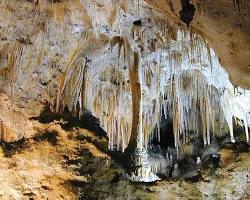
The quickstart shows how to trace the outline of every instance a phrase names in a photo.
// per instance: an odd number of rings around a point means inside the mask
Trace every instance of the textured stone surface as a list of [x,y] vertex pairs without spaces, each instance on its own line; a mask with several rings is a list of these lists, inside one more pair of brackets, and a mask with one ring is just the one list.
[[[108,47],[117,43],[112,39],[117,35],[126,38],[132,49],[141,52],[151,52],[160,47],[166,38],[161,36],[166,28],[172,32],[172,38],[176,37],[174,29],[178,26],[186,29],[186,25],[179,18],[179,13],[182,4],[178,1],[159,1],[155,0],[149,1],[126,1],[96,0],[92,1],[86,0],[59,1],[55,2],[47,0],[32,1],[20,0],[11,1],[3,0],[0,3],[1,12],[0,19],[0,71],[1,75],[0,80],[1,91],[11,99],[12,103],[26,118],[38,116],[45,103],[56,104],[57,96],[60,92],[60,80],[66,72],[68,67],[74,60],[74,56],[81,57],[84,62],[89,60],[89,67],[103,68],[111,64],[117,55],[114,51],[108,58],[104,56],[110,54]],[[196,31],[206,38],[211,46],[219,56],[222,66],[227,69],[234,84],[248,88],[250,87],[248,79],[249,65],[249,10],[250,6],[248,1],[241,7],[240,11],[234,7],[232,1],[221,0],[217,1],[192,1],[196,8],[194,19],[190,25],[191,29]],[[89,32],[88,39],[84,46],[80,46],[83,36],[82,32]],[[16,140],[22,137],[21,133],[13,133],[12,140]],[[135,20],[140,20],[140,32],[137,25],[132,25]],[[163,41],[158,41],[154,38],[161,38]],[[93,59],[96,63],[91,63]],[[140,38],[144,38],[143,42]]]
[[[29,131],[32,127],[26,129],[26,131],[22,131],[28,121],[28,117],[38,116],[45,102],[55,97],[57,85],[58,77],[63,72],[69,56],[76,45],[80,35],[80,33],[74,29],[83,26],[84,21],[80,2],[76,1],[65,4],[59,3],[53,4],[46,1],[42,1],[37,4],[30,2],[32,1],[1,1],[0,4],[1,13],[0,18],[0,64],[0,70],[1,76],[0,78],[1,96],[5,96],[10,98],[13,106],[8,108],[2,105],[1,119],[5,125],[8,129],[9,133],[12,132],[12,136],[1,136],[2,140],[9,141],[14,141],[21,138],[25,135],[26,137],[30,136]],[[16,127],[13,121],[15,117],[15,109],[18,109],[18,114],[22,116],[23,127],[15,133],[12,129]],[[7,125],[9,123],[13,125]]]
[[[166,47],[170,38],[175,40],[177,28],[191,30],[196,32],[206,39],[219,57],[221,65],[229,72],[231,81],[237,86],[250,89],[250,50],[249,46],[250,14],[250,1],[236,1],[245,3],[238,7],[229,0],[196,0],[190,1],[196,8],[195,15],[188,28],[184,22],[180,20],[179,12],[183,9],[180,0],[169,0],[165,1],[155,0],[63,0],[59,1],[43,0],[0,0],[0,141],[11,142],[25,138],[29,138],[44,131],[32,118],[39,116],[45,104],[57,111],[67,104],[72,111],[79,98],[84,98],[71,91],[75,78],[85,73],[85,69],[92,68],[89,79],[100,80],[107,74],[112,74],[119,57],[125,68],[129,66],[125,57],[133,58],[133,53],[126,52],[127,47],[143,56],[150,52],[154,52],[158,48]],[[249,152],[241,153],[238,161],[234,160],[232,150],[224,149],[220,151],[222,168],[212,172],[204,171],[203,180],[195,184],[184,181],[162,181],[153,186],[141,185],[139,187],[123,179],[120,169],[114,168],[110,171],[111,162],[107,162],[107,155],[90,142],[84,142],[92,135],[76,136],[83,141],[77,142],[73,136],[73,141],[66,138],[66,132],[60,133],[52,128],[46,131],[56,133],[59,141],[57,145],[44,141],[37,142],[30,140],[27,147],[22,149],[11,158],[7,158],[2,150],[0,154],[1,166],[1,183],[0,196],[9,199],[21,199],[27,196],[41,198],[76,199],[76,192],[63,184],[73,179],[77,183],[86,181],[67,168],[64,158],[68,157],[68,161],[79,164],[84,173],[91,181],[82,187],[82,197],[105,199],[163,199],[167,197],[174,199],[190,198],[195,199],[249,199]],[[79,152],[74,148],[83,145],[87,153],[78,160]],[[124,73],[119,79],[126,84],[129,75]],[[109,81],[116,85],[117,79],[113,77]],[[94,164],[85,169],[91,160]],[[130,111],[124,106],[124,113]],[[81,79],[77,85],[84,84]],[[97,139],[97,143],[104,142]]]
[[92,133],[83,129],[78,129],[70,131],[63,130],[58,121],[48,124],[40,124],[35,127],[40,132],[40,136],[24,141],[10,145],[6,144],[0,146],[0,198],[4,200],[15,199],[27,199],[31,198],[38,199],[84,199],[88,200],[92,199],[123,200],[156,200],[175,199],[205,199],[209,200],[226,199],[234,200],[241,199],[249,200],[250,177],[249,179],[250,167],[249,169],[250,160],[249,151],[246,149],[236,157],[232,154],[232,149],[229,147],[223,149],[218,153],[221,155],[220,168],[213,168],[213,166],[208,166],[203,170],[199,181],[183,180],[165,180],[150,184],[138,183],[134,183],[125,178],[123,169],[116,165],[107,153],[107,139],[97,137]]

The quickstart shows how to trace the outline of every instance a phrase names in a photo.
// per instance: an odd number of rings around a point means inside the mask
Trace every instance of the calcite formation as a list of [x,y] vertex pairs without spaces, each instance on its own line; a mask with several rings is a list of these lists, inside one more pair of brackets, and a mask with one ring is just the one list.
[[[182,152],[194,153],[192,145],[195,138],[202,138],[203,146],[210,145],[217,136],[223,137],[229,133],[231,142],[235,142],[233,126],[234,121],[244,127],[246,141],[249,141],[248,127],[249,111],[249,93],[241,88],[235,93],[234,88],[240,86],[246,89],[250,89],[249,74],[249,26],[249,14],[250,4],[246,1],[201,1],[116,0],[83,0],[61,1],[38,0],[34,1],[17,0],[13,1],[1,0],[0,5],[0,65],[1,109],[1,141],[10,142],[26,137],[30,137],[36,133],[30,120],[39,115],[44,106],[49,106],[53,112],[59,113],[67,109],[76,117],[80,117],[85,111],[89,111],[101,120],[101,125],[108,135],[110,150],[139,152],[138,162],[143,164],[147,157],[147,151],[155,139],[164,144],[162,134],[170,135],[167,142],[177,151],[174,155],[178,160]],[[141,171],[142,179],[138,178],[133,179],[146,181],[156,179],[151,173],[156,173],[170,163],[163,164],[160,160],[160,168],[157,164],[149,167],[149,172]],[[166,130],[167,122],[172,122],[172,132]],[[229,78],[223,67],[229,72]],[[171,159],[168,151],[167,160]],[[169,141],[173,136],[173,143]]]

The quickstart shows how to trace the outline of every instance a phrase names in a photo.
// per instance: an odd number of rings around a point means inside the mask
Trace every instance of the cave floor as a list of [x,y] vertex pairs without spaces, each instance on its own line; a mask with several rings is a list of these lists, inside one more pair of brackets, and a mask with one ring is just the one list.
[[198,181],[194,182],[185,180],[175,180],[161,181],[149,184],[133,183],[123,177],[123,170],[105,153],[107,148],[107,142],[105,138],[96,137],[93,133],[83,129],[74,129],[66,131],[62,129],[60,125],[55,122],[48,124],[40,124],[37,128],[41,135],[35,137],[16,144],[1,144],[0,153],[0,199],[7,200],[45,199],[52,200],[66,199],[69,200],[73,199],[92,200],[104,199],[111,200],[134,200],[175,199],[250,199],[250,156],[249,152],[240,152],[236,159],[232,151],[228,148],[220,151],[221,157],[220,167],[216,169],[209,168],[202,171],[202,178]]

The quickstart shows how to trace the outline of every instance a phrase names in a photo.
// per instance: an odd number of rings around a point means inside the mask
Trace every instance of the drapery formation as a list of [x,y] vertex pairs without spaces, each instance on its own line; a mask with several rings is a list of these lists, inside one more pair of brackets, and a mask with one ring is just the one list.
[[[216,57],[202,37],[197,34],[181,30],[176,32],[176,38],[166,35],[166,47],[157,49],[154,53],[141,53],[133,50],[126,38],[113,38],[107,48],[108,52],[105,59],[107,63],[98,64],[98,60],[86,63],[87,55],[84,50],[91,42],[86,35],[81,39],[60,81],[56,105],[57,111],[66,106],[73,112],[81,113],[85,110],[91,111],[96,117],[100,118],[102,126],[109,136],[109,146],[111,150],[118,150],[124,152],[127,146],[131,143],[138,148],[147,148],[152,138],[156,137],[161,141],[160,129],[164,120],[170,120],[173,124],[174,144],[177,150],[190,143],[195,136],[202,136],[204,145],[210,145],[214,135],[224,134],[226,122],[233,142],[234,141],[233,128],[233,118],[242,119],[248,141],[247,114],[247,106],[236,102],[235,97],[230,91],[233,87],[231,86],[226,73],[220,66]],[[108,56],[117,51],[117,58],[112,58]]]

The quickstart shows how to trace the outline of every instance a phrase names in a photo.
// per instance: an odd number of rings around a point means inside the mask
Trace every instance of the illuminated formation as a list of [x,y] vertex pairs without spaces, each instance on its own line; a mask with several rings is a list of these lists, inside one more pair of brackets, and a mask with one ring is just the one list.
[[[133,149],[135,160],[140,168],[132,177],[133,180],[144,181],[150,181],[159,179],[154,175],[171,165],[174,169],[178,169],[178,165],[173,163],[173,159],[180,159],[186,153],[195,155],[199,157],[195,149],[194,139],[202,138],[203,148],[211,144],[216,138],[230,134],[230,142],[235,142],[232,124],[237,123],[244,127],[246,135],[246,141],[249,141],[248,128],[248,120],[249,105],[246,98],[247,94],[234,93],[234,88],[229,81],[227,73],[222,69],[215,54],[203,37],[194,31],[188,31],[173,27],[165,22],[157,21],[152,22],[152,28],[141,30],[139,21],[135,22],[131,29],[123,29],[118,25],[127,22],[121,18],[121,12],[125,12],[128,5],[122,1],[114,5],[116,15],[113,20],[113,32],[106,32],[98,25],[106,23],[100,18],[92,18],[93,30],[83,32],[76,48],[70,57],[64,73],[58,83],[58,93],[55,99],[51,100],[51,108],[58,112],[66,108],[80,116],[84,110],[91,111],[94,116],[98,117],[104,130],[108,133],[110,150],[117,150],[125,153],[127,149]],[[156,154],[152,156],[148,151],[153,149],[152,145],[156,139],[160,143],[165,143],[163,134],[172,135],[174,139],[173,144],[169,144],[169,148],[175,147],[175,153],[171,153],[167,149],[167,155],[163,158]],[[103,45],[101,50],[98,50],[98,45],[91,47],[92,41],[94,37],[109,39],[109,43]],[[88,2],[88,16],[97,16],[96,4]],[[171,122],[173,131],[164,129],[164,124]],[[151,31],[162,23],[160,31]],[[95,55],[87,51],[96,47]],[[117,29],[120,36],[116,36]]]

